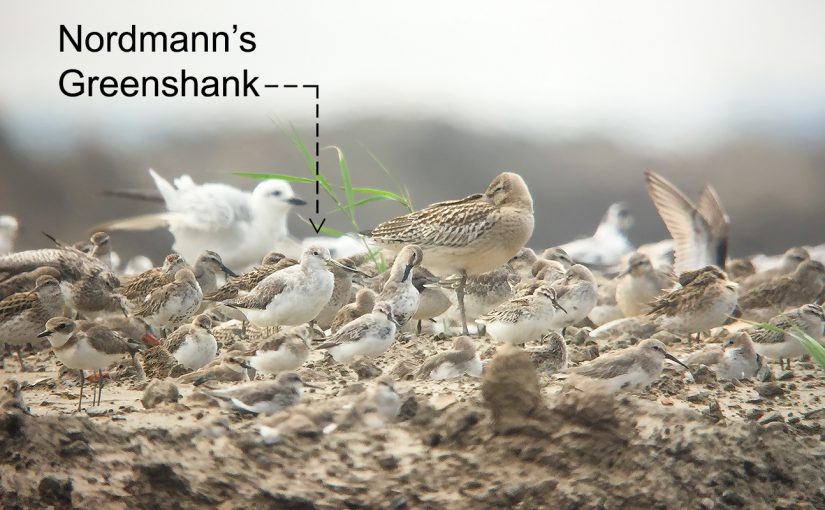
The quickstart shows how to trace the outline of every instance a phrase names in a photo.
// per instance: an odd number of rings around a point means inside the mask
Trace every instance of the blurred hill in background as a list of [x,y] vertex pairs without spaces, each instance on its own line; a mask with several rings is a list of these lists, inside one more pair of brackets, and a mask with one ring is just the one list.
[[[692,196],[708,181],[716,187],[732,219],[732,255],[780,252],[792,245],[825,242],[825,137],[805,142],[761,135],[741,136],[706,149],[675,153],[624,145],[600,137],[542,138],[492,132],[468,131],[441,121],[370,118],[335,127],[322,125],[321,145],[338,145],[345,153],[356,185],[394,190],[394,185],[368,153],[373,152],[408,189],[416,206],[482,191],[494,175],[505,169],[523,174],[535,199],[537,228],[530,245],[542,248],[591,234],[609,203],[622,200],[629,204],[637,220],[630,234],[636,244],[662,239],[668,235],[646,193],[642,174],[646,169],[660,172]],[[71,242],[85,237],[93,225],[112,219],[158,210],[158,205],[99,195],[104,189],[154,188],[146,170],[150,167],[169,178],[188,172],[197,182],[216,181],[251,189],[256,182],[230,174],[234,171],[275,172],[310,176],[301,156],[285,134],[274,124],[271,131],[241,132],[168,138],[162,141],[117,148],[90,140],[53,151],[29,151],[15,145],[0,129],[0,212],[18,216],[23,229],[18,247],[24,249],[49,246],[41,230]],[[156,232],[149,234],[118,234],[112,239],[120,256],[147,254],[157,263],[170,248],[172,236]],[[356,212],[362,229],[404,211],[396,203],[367,204]],[[322,169],[327,175],[338,176],[336,153],[322,150]],[[295,216],[291,223],[292,232],[300,238],[312,233],[311,228]],[[341,212],[327,214],[329,227],[349,229]],[[295,185],[298,194],[312,199],[313,185]],[[327,197],[322,197],[322,211],[334,209]],[[312,131],[300,130],[309,141]]]

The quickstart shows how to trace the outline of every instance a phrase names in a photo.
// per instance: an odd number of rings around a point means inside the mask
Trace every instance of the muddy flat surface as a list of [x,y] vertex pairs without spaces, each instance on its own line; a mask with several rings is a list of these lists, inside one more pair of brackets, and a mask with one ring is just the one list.
[[[825,379],[820,369],[809,362],[795,362],[790,372],[772,365],[772,381],[747,380],[734,383],[703,377],[696,381],[679,367],[667,366],[661,381],[641,393],[611,397],[564,393],[560,381],[540,373],[541,398],[548,411],[531,426],[503,431],[494,427],[481,392],[481,379],[466,377],[445,381],[417,381],[403,376],[430,354],[449,348],[451,341],[423,335],[397,343],[374,364],[385,374],[393,373],[405,401],[399,421],[377,428],[353,419],[347,410],[371,381],[315,352],[298,373],[323,389],[307,389],[301,405],[270,417],[241,416],[222,410],[193,386],[173,380],[182,397],[177,401],[146,410],[141,402],[146,383],[127,377],[105,383],[102,406],[76,413],[78,386],[67,376],[63,386],[55,383],[58,365],[47,350],[26,356],[31,371],[21,373],[14,357],[6,357],[0,379],[16,378],[26,386],[22,395],[33,416],[6,414],[0,420],[0,505],[5,508],[76,507],[103,504],[110,508],[556,508],[825,508]],[[574,340],[570,346],[572,359],[592,356],[594,346]],[[487,363],[497,351],[488,338],[475,338],[482,359]],[[259,433],[261,426],[278,427],[279,441],[269,445]],[[669,348],[678,356],[689,349],[680,343]],[[597,347],[603,353],[615,346],[601,340]]]

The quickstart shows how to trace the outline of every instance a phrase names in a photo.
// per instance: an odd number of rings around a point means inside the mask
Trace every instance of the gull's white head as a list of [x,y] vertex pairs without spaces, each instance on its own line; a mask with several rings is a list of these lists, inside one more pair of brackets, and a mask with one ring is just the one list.
[[619,231],[625,233],[630,229],[634,222],[634,219],[626,205],[620,201],[611,205],[608,209],[602,221],[602,224],[611,225]]
[[15,217],[8,215],[0,215],[0,232],[13,235],[17,233],[19,226],[17,219]]
[[290,184],[286,181],[274,179],[270,179],[262,182],[257,185],[252,192],[252,198],[254,206],[260,210],[265,210],[283,212],[287,211],[296,205],[306,205],[304,200],[296,196]]

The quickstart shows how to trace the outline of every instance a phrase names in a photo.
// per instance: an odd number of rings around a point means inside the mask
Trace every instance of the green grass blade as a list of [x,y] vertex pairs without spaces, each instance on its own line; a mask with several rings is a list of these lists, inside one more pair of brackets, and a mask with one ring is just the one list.
[[404,204],[410,212],[414,211],[412,204],[412,199],[408,189],[399,181],[380,159],[380,158],[369,149],[365,145],[361,144],[371,158],[379,167],[393,182],[401,192],[401,193],[406,199]]
[[406,206],[408,204],[406,198],[396,193],[389,191],[371,188],[356,187],[352,190],[357,193],[380,196],[385,198],[391,200],[398,202]]
[[351,221],[354,225],[355,221],[354,215],[352,211],[354,207],[353,205],[355,201],[354,196],[352,182],[348,164],[344,154],[341,148],[337,146],[329,146],[324,149],[334,149],[337,153],[339,166],[347,207],[344,209],[350,217]]
[[825,372],[825,346],[821,345],[818,341],[797,326],[794,326],[792,336],[797,339],[811,356]]
[[359,206],[369,203],[382,200],[386,200],[386,198],[381,196],[372,196],[346,205],[342,208],[337,208],[330,212],[342,211],[346,209],[351,210]]
[[[321,227],[319,232],[322,232],[331,236],[336,237],[342,237],[345,233],[332,228],[330,227],[324,226]],[[307,224],[311,225],[308,219],[303,216],[299,214],[298,217]]]
[[273,173],[242,172],[233,172],[233,175],[261,180],[265,180],[274,179],[293,182],[308,183],[314,183],[315,179],[304,177],[294,176],[285,174]]

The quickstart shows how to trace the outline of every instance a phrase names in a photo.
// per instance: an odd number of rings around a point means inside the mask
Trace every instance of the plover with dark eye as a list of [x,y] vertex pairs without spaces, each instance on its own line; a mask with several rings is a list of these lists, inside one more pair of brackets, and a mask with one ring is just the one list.
[[646,255],[635,252],[630,258],[626,269],[617,276],[618,281],[616,287],[616,301],[625,317],[641,315],[650,310],[650,303],[667,289],[673,288],[676,280],[672,274],[655,269]]
[[[334,277],[328,266],[340,264],[331,259],[329,252],[325,247],[312,245],[303,253],[300,264],[283,269],[268,276],[246,295],[223,303],[237,309],[254,325],[260,327],[287,326],[297,326],[308,322],[315,318],[331,298],[334,285]],[[347,271],[353,268],[344,267]]]
[[769,359],[780,360],[780,367],[782,367],[782,360],[786,358],[788,370],[791,367],[790,359],[807,354],[806,350],[798,339],[799,333],[798,329],[818,341],[821,339],[825,320],[825,314],[821,305],[809,303],[780,314],[768,320],[769,329],[757,326],[747,329],[755,345],[755,351]]
[[93,393],[93,406],[100,403],[103,384],[102,370],[106,369],[124,357],[133,355],[139,351],[139,346],[128,342],[117,333],[99,323],[86,321],[77,321],[64,317],[55,317],[46,322],[45,330],[36,336],[47,338],[57,359],[67,368],[80,371],[80,398],[78,402],[78,413],[82,407],[84,370],[98,371],[98,388],[96,400]]
[[738,293],[738,284],[727,279],[726,274],[714,266],[708,266],[699,270],[680,274],[681,287],[657,298],[651,305],[649,316],[653,318],[658,326],[677,335],[687,335],[690,343],[692,335],[723,325],[730,317],[737,305]]
[[643,388],[659,379],[662,373],[664,360],[667,359],[687,368],[682,362],[667,352],[663,343],[654,339],[646,339],[635,346],[608,353],[574,368],[562,372],[568,375],[567,382],[570,386],[582,390],[596,389],[609,392],[628,391]]
[[372,230],[369,235],[375,243],[382,247],[395,252],[410,244],[418,245],[423,251],[427,267],[435,274],[443,277],[458,273],[460,277],[455,291],[464,335],[468,332],[464,301],[464,293],[467,276],[492,271],[504,264],[522,249],[531,236],[534,228],[533,201],[525,181],[516,173],[504,172],[494,179],[485,192],[457,200],[435,203],[421,210],[384,222]]
[[417,310],[420,302],[420,294],[412,282],[412,271],[422,263],[423,251],[414,244],[403,248],[396,257],[390,270],[389,277],[375,300],[391,303],[396,323],[400,326],[405,325]]
[[349,323],[330,336],[327,340],[315,349],[326,349],[334,359],[340,363],[348,364],[360,357],[373,357],[378,356],[388,350],[394,340],[397,327],[391,304],[384,302],[378,302],[371,313],[360,317]]
[[475,377],[481,377],[482,371],[482,364],[474,343],[469,337],[460,336],[453,340],[452,349],[434,355],[426,359],[417,372],[416,378],[438,380],[460,377],[465,374]]
[[0,302],[0,342],[12,345],[17,347],[17,355],[22,369],[26,370],[20,351],[24,344],[37,342],[37,335],[42,332],[48,320],[63,313],[64,307],[64,297],[58,281],[52,276],[44,275],[37,279],[34,289],[28,292],[17,293],[7,297]]
[[217,354],[217,342],[212,333],[212,321],[208,315],[201,314],[194,317],[191,323],[180,326],[165,339],[164,346],[171,355],[176,359],[178,363],[190,370],[196,370],[206,365],[214,360]]
[[275,380],[259,381],[254,381],[244,384],[223,389],[211,390],[204,390],[204,393],[218,401],[223,409],[237,412],[269,415],[300,403],[304,387],[319,388],[319,386],[306,382],[297,374],[293,372],[285,372],[278,375]]

